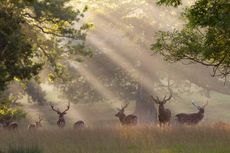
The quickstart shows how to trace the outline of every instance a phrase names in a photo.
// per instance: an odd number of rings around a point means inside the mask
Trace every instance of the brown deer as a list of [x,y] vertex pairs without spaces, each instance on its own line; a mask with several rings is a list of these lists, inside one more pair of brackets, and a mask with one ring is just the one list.
[[81,129],[85,128],[85,124],[84,121],[80,120],[76,122],[75,122],[73,126],[74,129]]
[[18,127],[18,123],[16,122],[10,122],[7,127],[9,130],[16,130]]
[[70,103],[68,103],[68,105],[66,109],[62,112],[61,112],[59,108],[55,109],[53,105],[50,103],[50,105],[53,111],[55,111],[59,116],[58,121],[57,119],[57,124],[59,128],[63,128],[65,125],[65,123],[64,114],[65,116],[70,107]]
[[8,116],[11,117],[6,120],[3,119],[3,121],[1,123],[2,128],[10,130],[16,130],[18,127],[18,123],[16,122],[12,122],[12,121],[14,117],[13,115]]
[[192,103],[198,110],[198,112],[196,113],[189,113],[191,114],[183,113],[177,114],[176,117],[177,121],[182,124],[194,125],[197,124],[203,119],[204,115],[204,110],[208,103],[208,100],[202,107],[198,106],[193,103]]
[[40,115],[39,114],[39,118],[37,122],[36,120],[35,123],[31,123],[28,127],[29,130],[34,129],[36,129],[42,127],[41,120],[42,122],[42,119]]
[[153,102],[154,102],[159,105],[158,110],[158,120],[160,124],[160,126],[167,124],[169,125],[171,117],[171,111],[163,106],[167,103],[165,102],[168,102],[172,97],[172,91],[169,87],[168,89],[170,90],[170,94],[169,97],[167,97],[165,96],[161,101],[160,99],[157,95],[156,98],[152,96],[151,97]]
[[122,125],[136,125],[137,123],[137,116],[132,114],[126,116],[124,112],[125,108],[129,105],[127,104],[122,107],[120,108],[122,109],[118,109],[118,113],[115,114],[116,117],[118,117]]

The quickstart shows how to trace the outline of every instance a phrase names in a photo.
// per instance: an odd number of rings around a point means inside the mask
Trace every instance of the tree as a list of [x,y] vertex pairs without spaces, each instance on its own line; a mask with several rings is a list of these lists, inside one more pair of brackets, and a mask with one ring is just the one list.
[[81,11],[70,6],[69,4],[70,0],[60,0],[56,1],[50,0],[2,0],[0,4],[0,90],[4,90],[9,83],[14,80],[20,80],[18,81],[28,80],[38,75],[39,72],[45,67],[49,69],[51,73],[49,75],[50,79],[54,79],[63,76],[65,71],[63,59],[72,58],[79,59],[83,56],[88,55],[91,53],[85,46],[84,42],[86,35],[86,31],[90,28],[91,24],[85,24],[79,21],[84,17],[84,13],[87,9],[87,6]]
[[91,51],[85,47],[86,32],[93,24],[84,23],[80,20],[84,17],[84,12],[87,11],[87,6],[81,10],[75,9],[69,5],[70,0],[5,0],[1,0],[0,5],[0,122],[9,122],[25,116],[22,110],[13,107],[14,100],[6,90],[9,84],[16,81],[23,85],[26,88],[25,84],[32,78],[37,79],[39,72],[45,68],[49,73],[49,79],[52,80],[60,78],[64,79],[66,75],[65,61],[70,59],[79,60],[84,56],[91,55]]
[[1,93],[0,94],[0,123],[1,125],[7,123],[12,122],[14,120],[20,120],[20,119],[25,117],[26,116],[25,111],[24,113],[21,109],[12,107],[12,102],[14,102],[16,100],[15,97],[9,96],[8,94],[4,93],[5,94]]
[[[206,66],[212,67],[213,71],[212,76],[217,76],[224,77],[226,80],[230,73],[230,4],[228,0],[215,0],[211,1],[207,0],[197,0],[193,5],[185,9],[183,16],[186,22],[185,26],[180,30],[176,30],[169,32],[161,31],[157,33],[157,38],[151,49],[155,52],[160,54],[164,56],[165,60],[172,62],[183,61],[187,61],[190,63],[199,63]],[[174,2],[180,2],[177,0],[161,0],[157,3],[176,6]]]

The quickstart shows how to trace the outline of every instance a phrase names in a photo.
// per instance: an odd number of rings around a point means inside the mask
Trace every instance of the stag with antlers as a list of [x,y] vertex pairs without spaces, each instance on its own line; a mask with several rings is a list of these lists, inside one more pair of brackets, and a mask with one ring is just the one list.
[[169,97],[167,97],[165,96],[161,101],[160,99],[157,95],[156,98],[152,96],[151,97],[153,102],[154,102],[159,105],[158,110],[158,120],[160,124],[160,126],[167,124],[171,123],[170,122],[171,116],[171,111],[163,106],[172,98],[172,90],[169,88],[168,88],[170,92],[170,93]]
[[41,120],[42,122],[42,119],[40,115],[39,114],[39,118],[37,122],[36,120],[35,123],[30,124],[28,127],[28,129],[32,130],[30,129],[36,129],[42,127]]
[[118,117],[122,125],[136,125],[137,123],[137,116],[132,114],[126,116],[124,112],[125,108],[129,105],[127,104],[122,107],[120,108],[122,109],[118,109],[118,113],[115,114],[116,117]]
[[198,112],[196,113],[189,113],[191,114],[183,113],[177,114],[176,117],[177,121],[182,124],[194,125],[197,124],[203,119],[204,115],[204,110],[208,103],[208,100],[202,107],[200,106],[195,105],[197,104],[192,103],[198,110]]
[[51,102],[50,105],[53,111],[55,111],[59,116],[58,121],[57,119],[57,124],[59,128],[63,128],[65,125],[65,123],[64,114],[65,116],[70,107],[70,103],[68,103],[68,105],[66,109],[62,112],[61,112],[59,108],[55,109],[53,104]]

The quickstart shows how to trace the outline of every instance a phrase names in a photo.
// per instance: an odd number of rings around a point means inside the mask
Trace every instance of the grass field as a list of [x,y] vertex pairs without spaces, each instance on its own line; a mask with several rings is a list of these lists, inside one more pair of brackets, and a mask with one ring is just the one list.
[[230,153],[230,129],[226,128],[198,126],[196,127],[172,127],[168,128],[150,127],[131,127],[99,128],[89,128],[82,130],[62,129],[64,130],[56,129],[51,129],[32,131],[25,130],[17,131],[0,131],[0,139],[1,137],[0,145],[1,151],[5,153]]

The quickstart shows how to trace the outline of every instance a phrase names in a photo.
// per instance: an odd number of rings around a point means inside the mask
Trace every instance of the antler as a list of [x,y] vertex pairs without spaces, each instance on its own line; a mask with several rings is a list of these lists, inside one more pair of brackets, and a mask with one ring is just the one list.
[[197,106],[193,101],[192,103],[199,111],[200,107],[201,106]]
[[67,107],[64,111],[65,112],[69,110],[70,106],[70,102],[68,102],[68,106]]
[[50,102],[50,107],[51,105],[52,110],[58,113],[61,112],[55,109],[53,104]]
[[156,103],[159,104],[160,102],[160,101],[158,96],[157,95],[155,99],[151,94],[151,96],[152,100]]
[[123,107],[122,105],[121,107],[123,111],[129,104],[130,103],[126,103]]

